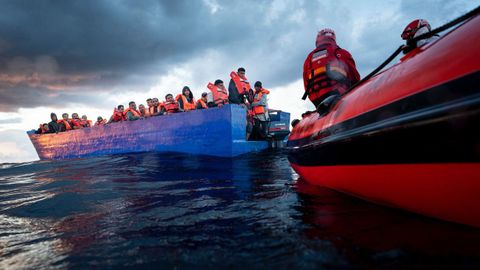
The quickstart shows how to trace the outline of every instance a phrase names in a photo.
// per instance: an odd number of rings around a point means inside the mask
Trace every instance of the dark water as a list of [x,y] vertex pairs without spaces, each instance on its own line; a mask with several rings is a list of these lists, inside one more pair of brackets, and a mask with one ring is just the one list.
[[286,156],[279,152],[267,152],[233,159],[157,154],[152,153],[50,162],[0,165],[0,269],[17,268],[40,269],[68,268],[85,269],[97,268],[228,269],[358,269],[373,268],[390,269],[461,268],[480,269],[480,230],[444,222],[378,206],[323,188],[311,186],[299,179],[289,165]]

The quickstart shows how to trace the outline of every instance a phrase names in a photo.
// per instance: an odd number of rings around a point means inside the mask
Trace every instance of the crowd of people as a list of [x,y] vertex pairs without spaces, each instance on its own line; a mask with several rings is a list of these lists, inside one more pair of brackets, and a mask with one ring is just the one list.
[[142,104],[137,105],[134,101],[129,102],[127,109],[122,105],[115,106],[112,116],[107,120],[100,116],[97,117],[97,121],[93,124],[84,114],[80,119],[77,113],[73,113],[71,119],[67,113],[63,113],[60,120],[55,113],[51,113],[51,122],[42,124],[36,132],[38,134],[64,132],[77,129],[87,128],[125,121],[132,121],[177,113],[221,107],[226,104],[237,104],[243,106],[247,109],[247,139],[254,129],[259,129],[260,137],[265,138],[267,135],[269,119],[267,97],[270,91],[263,88],[261,82],[257,81],[252,89],[246,77],[244,68],[238,68],[237,72],[232,71],[230,75],[231,79],[227,90],[222,80],[218,79],[213,83],[208,83],[207,88],[210,92],[203,92],[198,100],[195,99],[191,90],[188,86],[184,86],[180,94],[175,97],[171,94],[167,94],[164,101],[160,101],[157,97],[146,99],[146,105]]

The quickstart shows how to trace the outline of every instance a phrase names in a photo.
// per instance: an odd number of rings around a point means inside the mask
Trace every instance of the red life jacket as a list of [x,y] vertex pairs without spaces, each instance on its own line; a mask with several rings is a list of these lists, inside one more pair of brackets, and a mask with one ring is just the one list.
[[117,108],[114,108],[114,109],[113,113],[112,118],[113,116],[112,121],[116,122],[123,121],[125,120],[125,118],[123,112],[118,111]]
[[100,121],[97,120],[95,124],[95,126],[99,126],[104,125],[106,124],[106,120],[104,119]]
[[165,102],[163,105],[167,113],[173,113],[178,112],[179,108],[177,102],[173,101],[171,102]]
[[197,108],[199,103],[203,109],[208,109],[208,107],[204,100],[203,99],[199,99],[197,102]]
[[61,120],[57,120],[58,125],[59,124],[63,123],[65,126],[66,130],[72,130],[71,119],[66,120],[62,119]]
[[127,118],[127,114],[128,112],[132,112],[132,114],[136,117],[141,117],[141,113],[137,110],[131,109],[132,108],[127,108],[123,113],[125,121]]
[[[262,88],[259,92],[255,94],[254,98],[254,102],[259,102],[264,94],[268,95],[270,92],[269,90]],[[253,115],[262,114],[266,113],[265,112],[265,106],[264,106],[258,105],[260,106],[254,106],[252,110],[253,111]]]
[[313,101],[318,99],[333,91],[337,91],[339,94],[343,94],[350,87],[351,83],[349,80],[349,69],[344,59],[340,58],[345,52],[351,59],[351,55],[334,43],[327,43],[321,45],[311,52],[304,63],[304,74],[303,74],[305,90],[309,97],[309,99]]
[[138,110],[140,113],[142,117],[149,117],[150,115],[149,111],[145,108],[142,112],[142,110]]
[[228,104],[228,93],[226,89],[222,89],[211,83],[208,83],[207,88],[212,92],[213,96],[213,100],[215,104]]
[[230,74],[231,79],[233,80],[237,89],[237,90],[241,96],[243,94],[248,95],[248,91],[252,88],[251,87],[246,77],[243,79],[239,76],[237,72],[232,71]]
[[186,98],[183,94],[180,94],[174,99],[178,102],[179,99],[181,98],[183,102],[183,107],[184,111],[196,110],[194,109],[196,109],[195,104],[196,104],[195,99],[192,98],[191,102],[188,102]]

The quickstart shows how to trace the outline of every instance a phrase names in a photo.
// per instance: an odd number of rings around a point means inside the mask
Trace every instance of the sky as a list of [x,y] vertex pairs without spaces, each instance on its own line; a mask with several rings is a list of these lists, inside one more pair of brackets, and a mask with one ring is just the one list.
[[479,5],[480,1],[462,0],[349,1],[299,0],[247,1],[191,0],[187,1],[117,0],[48,1],[0,0],[0,163],[33,161],[39,159],[25,132],[37,128],[40,123],[48,122],[50,113],[76,112],[95,120],[97,116],[110,117],[114,106],[127,103],[132,100],[140,104],[150,97],[163,98],[167,93],[178,94],[185,85],[190,86],[195,97],[206,91],[206,85],[218,79],[228,82],[230,72],[244,66],[249,82],[262,81],[264,87],[270,90],[269,107],[291,112],[291,119],[299,118],[303,111],[314,109],[310,102],[301,100],[303,93],[302,71],[304,59],[314,47],[317,31],[327,27],[335,30],[338,45],[352,53],[362,78],[386,59],[402,42],[400,34],[409,22],[418,18],[426,19],[435,28],[469,11]]

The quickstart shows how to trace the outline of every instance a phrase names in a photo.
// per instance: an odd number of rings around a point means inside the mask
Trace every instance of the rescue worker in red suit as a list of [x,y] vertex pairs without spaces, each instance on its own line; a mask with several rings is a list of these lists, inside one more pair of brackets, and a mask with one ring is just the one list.
[[360,76],[356,68],[355,63],[350,53],[337,45],[335,33],[332,29],[323,29],[318,34],[316,40],[316,47],[307,57],[304,64],[303,74],[305,93],[302,99],[304,99],[308,96],[316,107],[324,100],[328,97],[334,95],[342,95],[354,84],[360,80]]
[[416,19],[409,23],[405,28],[401,35],[401,38],[406,41],[406,46],[404,46],[403,53],[407,53],[415,48],[420,47],[426,44],[435,41],[440,37],[437,35],[433,35],[429,37],[419,40],[415,42],[413,39],[419,36],[431,31],[431,27],[427,20],[421,19]]

